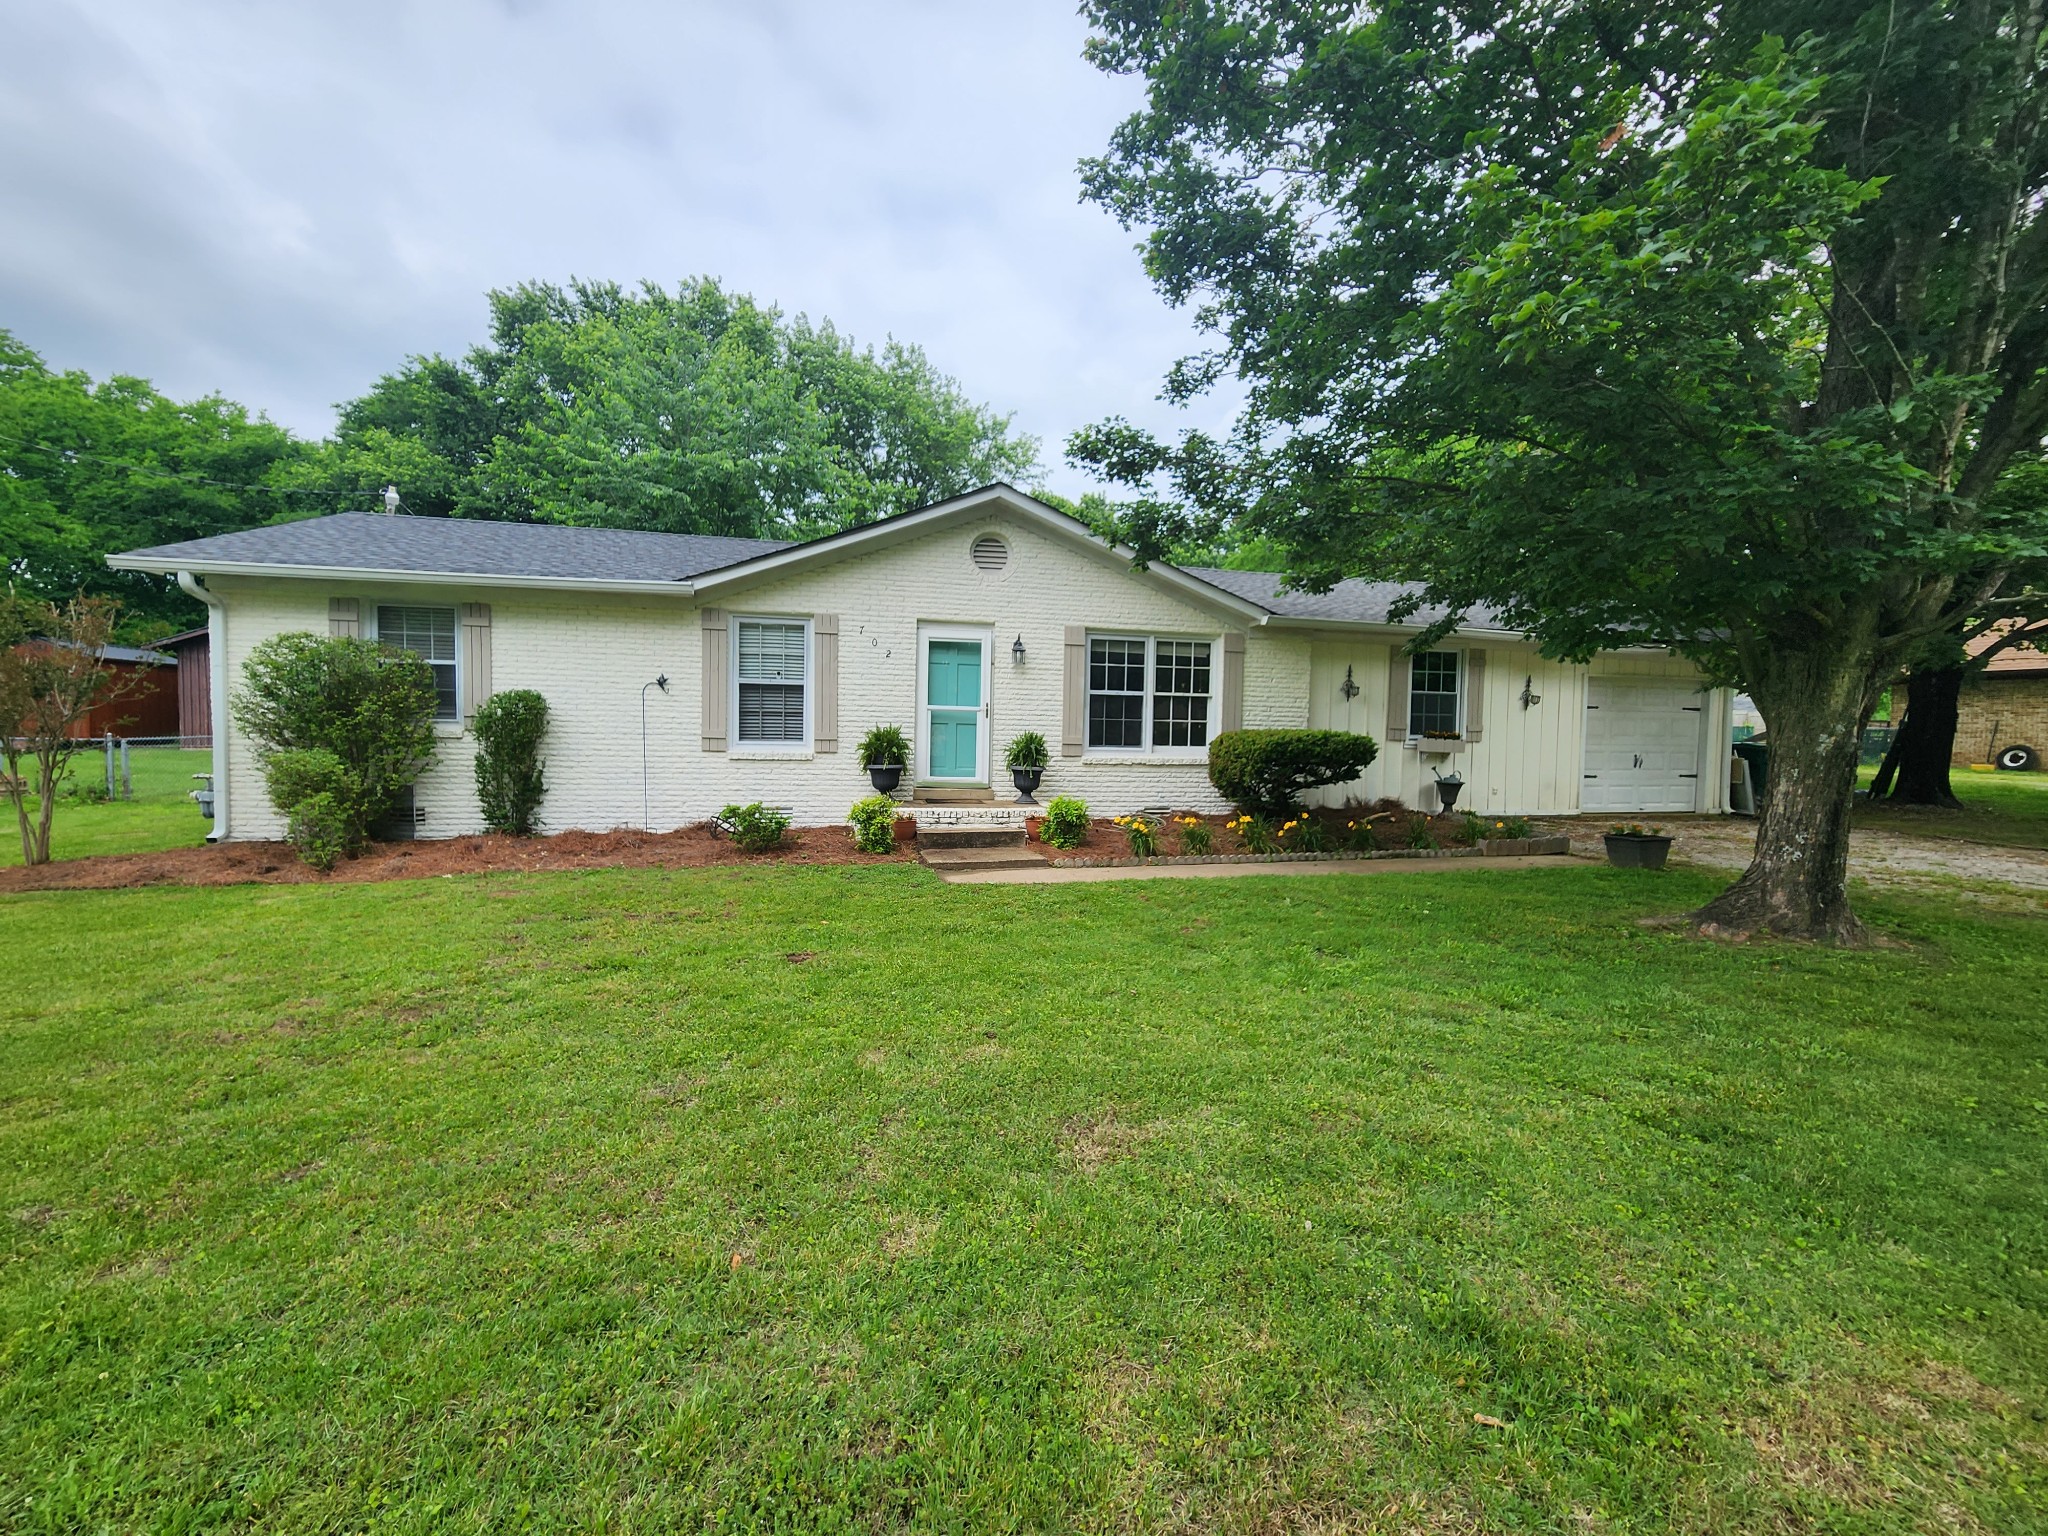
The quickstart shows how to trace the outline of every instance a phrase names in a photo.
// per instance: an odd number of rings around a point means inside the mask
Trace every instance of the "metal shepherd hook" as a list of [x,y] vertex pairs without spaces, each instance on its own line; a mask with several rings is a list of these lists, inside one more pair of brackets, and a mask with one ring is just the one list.
[[658,687],[666,694],[668,690],[668,680],[664,672],[650,682],[643,685],[640,691],[642,735],[643,821],[643,830],[651,830],[649,810],[648,763],[647,688]]

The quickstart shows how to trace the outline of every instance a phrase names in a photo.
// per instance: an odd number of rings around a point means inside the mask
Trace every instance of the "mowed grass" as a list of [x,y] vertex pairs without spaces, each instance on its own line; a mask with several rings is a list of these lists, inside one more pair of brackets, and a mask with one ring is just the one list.
[[[1949,838],[2027,849],[2048,849],[2048,772],[1978,772],[1959,767],[1952,772],[1950,784],[1961,805],[1960,811],[1878,804],[1857,807],[1854,828],[1937,838]],[[1875,770],[1862,769],[1859,782],[1867,787]]]
[[1598,869],[949,888],[918,869],[758,868],[31,896],[0,902],[0,1528],[11,1530],[603,1530],[2038,1531],[2048,1495],[2047,919],[1888,898],[1865,909],[1899,944],[1868,953],[1706,945],[1636,924],[1708,894],[1705,877]]
[[[52,827],[52,859],[70,859],[102,854],[142,853],[202,844],[211,826],[188,795],[199,784],[191,775],[211,771],[211,753],[202,749],[131,748],[129,782],[134,798],[93,804],[67,794],[58,800]],[[16,867],[22,862],[18,823],[12,804],[0,800],[0,867]],[[104,784],[104,753],[95,745],[73,757],[69,784]],[[37,813],[39,801],[29,800],[32,819]]]

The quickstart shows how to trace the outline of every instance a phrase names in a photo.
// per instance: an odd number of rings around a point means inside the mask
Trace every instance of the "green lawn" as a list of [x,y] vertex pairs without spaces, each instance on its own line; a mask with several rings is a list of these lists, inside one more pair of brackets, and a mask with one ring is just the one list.
[[[1856,828],[1941,838],[1951,838],[2022,848],[2048,848],[2048,773],[1982,773],[1958,768],[1951,775],[1951,785],[1963,808],[1959,812],[1879,805],[1859,807],[1855,817]],[[1862,769],[1859,782],[1867,786],[1875,770]]]
[[[188,795],[198,784],[191,775],[211,770],[209,751],[172,748],[132,748],[129,779],[134,798],[93,804],[66,794],[58,800],[52,831],[52,858],[65,859],[101,854],[150,852],[202,843],[210,826]],[[13,806],[0,799],[0,867],[19,866],[22,852]],[[96,746],[74,757],[70,783],[104,784],[104,756]],[[38,802],[30,801],[32,816]]]
[[1870,953],[1709,946],[1635,924],[1712,890],[1709,877],[1575,868],[1035,887],[946,887],[914,867],[657,871],[13,897],[0,905],[0,1530],[744,1530],[2027,1531],[2048,1527],[2048,920],[1889,897],[1866,911],[1905,943]]

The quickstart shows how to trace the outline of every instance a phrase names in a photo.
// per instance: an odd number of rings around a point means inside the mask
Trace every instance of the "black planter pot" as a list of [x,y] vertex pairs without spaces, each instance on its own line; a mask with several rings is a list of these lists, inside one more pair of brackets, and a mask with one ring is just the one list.
[[1462,778],[1447,779],[1439,776],[1434,782],[1440,801],[1440,809],[1439,814],[1448,815],[1453,813],[1464,784]]
[[899,786],[903,770],[903,765],[874,765],[868,770],[872,784],[877,793],[885,795],[892,794]]
[[1668,835],[1642,836],[1606,834],[1604,838],[1606,853],[1610,864],[1617,868],[1664,869],[1673,839]]
[[1019,793],[1018,804],[1036,804],[1033,794],[1041,782],[1043,770],[1038,768],[1026,768],[1018,767],[1011,770],[1014,784]]

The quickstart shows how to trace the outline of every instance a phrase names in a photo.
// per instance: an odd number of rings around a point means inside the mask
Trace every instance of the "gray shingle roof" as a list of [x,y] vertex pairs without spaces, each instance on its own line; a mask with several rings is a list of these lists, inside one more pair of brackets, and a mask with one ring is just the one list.
[[266,526],[130,552],[134,557],[203,567],[217,562],[584,580],[677,581],[786,547],[781,541],[643,532],[602,528],[347,512],[295,522]]
[[[1287,618],[1373,624],[1398,624],[1419,629],[1446,616],[1448,610],[1436,605],[1425,605],[1398,622],[1389,618],[1389,610],[1397,599],[1415,590],[1410,584],[1352,579],[1340,582],[1328,592],[1319,594],[1282,589],[1283,576],[1277,573],[1194,567],[1187,567],[1188,573]],[[1503,627],[1489,610],[1474,609],[1463,627],[1474,629],[1499,629]]]

